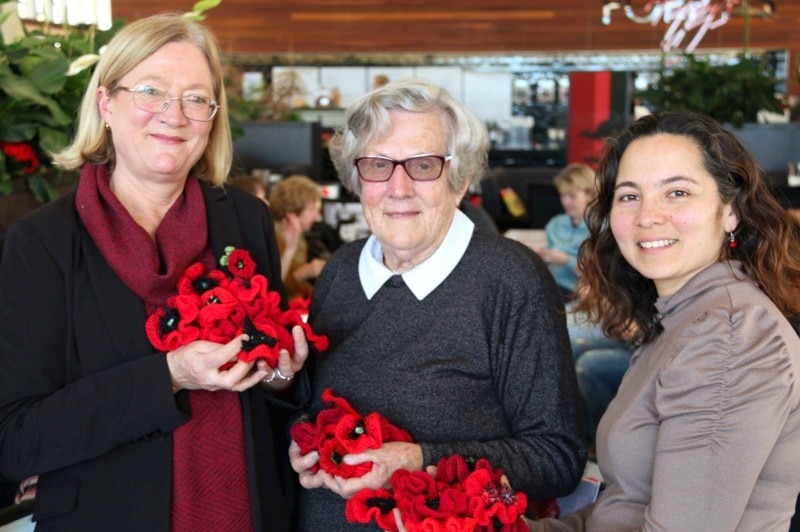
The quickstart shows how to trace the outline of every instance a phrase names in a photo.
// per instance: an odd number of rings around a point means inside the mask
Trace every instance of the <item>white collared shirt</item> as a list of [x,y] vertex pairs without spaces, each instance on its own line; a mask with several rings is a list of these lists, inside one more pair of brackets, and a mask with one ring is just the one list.
[[[452,223],[442,243],[430,257],[410,270],[400,274],[406,284],[418,300],[422,300],[446,279],[460,261],[468,246],[474,230],[474,224],[461,210],[456,210]],[[362,250],[359,261],[359,277],[366,296],[370,300],[389,278],[397,274],[384,265],[381,243],[371,234]]]

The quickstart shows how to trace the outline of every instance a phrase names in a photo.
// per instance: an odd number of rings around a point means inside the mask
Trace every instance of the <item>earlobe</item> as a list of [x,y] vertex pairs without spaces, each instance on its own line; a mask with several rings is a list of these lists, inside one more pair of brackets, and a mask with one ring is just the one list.
[[731,232],[736,230],[739,224],[739,219],[737,214],[733,210],[728,214],[728,218],[726,222],[726,232]]

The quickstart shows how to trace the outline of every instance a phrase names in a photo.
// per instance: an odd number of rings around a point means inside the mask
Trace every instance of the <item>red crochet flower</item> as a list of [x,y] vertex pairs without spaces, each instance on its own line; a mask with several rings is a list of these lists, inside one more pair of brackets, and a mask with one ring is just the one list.
[[346,464],[343,460],[344,456],[348,454],[347,450],[341,442],[335,438],[329,438],[324,441],[319,449],[320,456],[319,463],[319,467],[332,475],[344,478],[349,478],[360,477],[372,470],[372,462],[364,462],[354,465]]
[[343,398],[334,395],[331,389],[325,389],[321,397],[326,407],[317,413],[313,420],[304,419],[293,424],[289,431],[293,440],[298,443],[302,455],[317,449],[320,454],[319,467],[330,474],[345,478],[362,476],[372,470],[372,463],[368,462],[352,466],[343,463],[343,455],[360,453],[368,449],[377,449],[386,441],[413,441],[407,432],[394,426],[384,417],[377,413],[371,413],[366,416],[360,414]]
[[390,478],[391,491],[396,507],[400,510],[404,525],[408,532],[472,531],[487,532],[521,532],[527,530],[527,526],[521,518],[528,506],[525,494],[514,492],[511,487],[502,482],[503,473],[501,469],[494,469],[486,459],[466,459],[458,455],[439,459],[435,478],[422,471],[410,471],[398,470]]
[[148,337],[154,347],[160,351],[169,352],[198,339],[200,335],[200,330],[196,327],[190,325],[186,325],[179,311],[175,308],[164,307],[158,309],[148,317],[145,326]]
[[[202,263],[194,263],[186,269],[176,285],[177,295],[169,298],[165,306],[157,309],[148,317],[145,327],[148,338],[153,346],[160,351],[168,352],[199,339],[225,344],[245,332],[250,338],[243,343],[237,359],[247,362],[263,358],[271,368],[277,367],[280,351],[284,349],[294,355],[294,340],[290,331],[293,325],[300,324],[306,333],[309,343],[321,352],[327,347],[327,337],[315,334],[311,328],[301,320],[295,311],[282,309],[280,293],[268,290],[268,281],[263,275],[255,274],[256,265],[247,251],[233,248],[226,248],[226,253],[220,261],[227,271],[215,269],[207,271]],[[221,370],[228,369],[234,362],[222,365]]]
[[228,270],[232,273],[235,278],[248,279],[252,277],[256,269],[256,265],[247,251],[239,249],[231,249],[230,253],[227,256],[227,264]]
[[368,449],[377,449],[382,445],[383,441],[380,417],[377,413],[372,413],[363,418],[356,414],[350,414],[342,417],[336,425],[334,433],[335,437],[340,441],[348,453],[354,454],[363,452]]
[[395,508],[395,499],[390,491],[383,489],[365,489],[360,491],[350,499],[348,501],[345,508],[345,515],[348,521],[354,523],[368,524],[373,521],[383,530],[392,532],[396,532],[397,528],[392,510]]

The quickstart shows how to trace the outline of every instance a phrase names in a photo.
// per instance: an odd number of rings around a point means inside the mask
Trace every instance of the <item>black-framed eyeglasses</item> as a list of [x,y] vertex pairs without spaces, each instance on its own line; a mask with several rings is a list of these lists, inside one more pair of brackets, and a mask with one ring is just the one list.
[[136,107],[145,111],[157,114],[165,112],[174,100],[180,101],[181,108],[184,115],[189,120],[206,122],[212,120],[220,107],[216,100],[197,94],[192,94],[180,97],[172,97],[162,89],[148,85],[138,85],[131,88],[119,85],[115,90],[123,90],[131,93],[133,97],[133,102]]
[[432,181],[438,179],[442,173],[446,162],[452,160],[452,155],[444,156],[440,155],[424,154],[401,160],[395,160],[387,157],[377,156],[355,158],[354,162],[360,178],[368,182],[383,182],[388,181],[398,165],[402,166],[411,179],[417,181]]

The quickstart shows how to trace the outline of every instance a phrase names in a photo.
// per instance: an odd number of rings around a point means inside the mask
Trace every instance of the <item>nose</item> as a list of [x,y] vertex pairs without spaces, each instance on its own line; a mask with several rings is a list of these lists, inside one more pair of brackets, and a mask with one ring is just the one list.
[[658,198],[654,198],[642,197],[636,218],[637,223],[641,226],[647,227],[664,222],[663,208]]
[[169,104],[165,110],[159,114],[163,121],[170,123],[181,123],[188,120],[185,115],[182,108],[182,101],[177,98],[171,98]]
[[408,174],[403,166],[399,164],[394,168],[392,173],[389,178],[388,182],[390,194],[397,196],[405,196],[410,195],[413,190],[414,182]]

